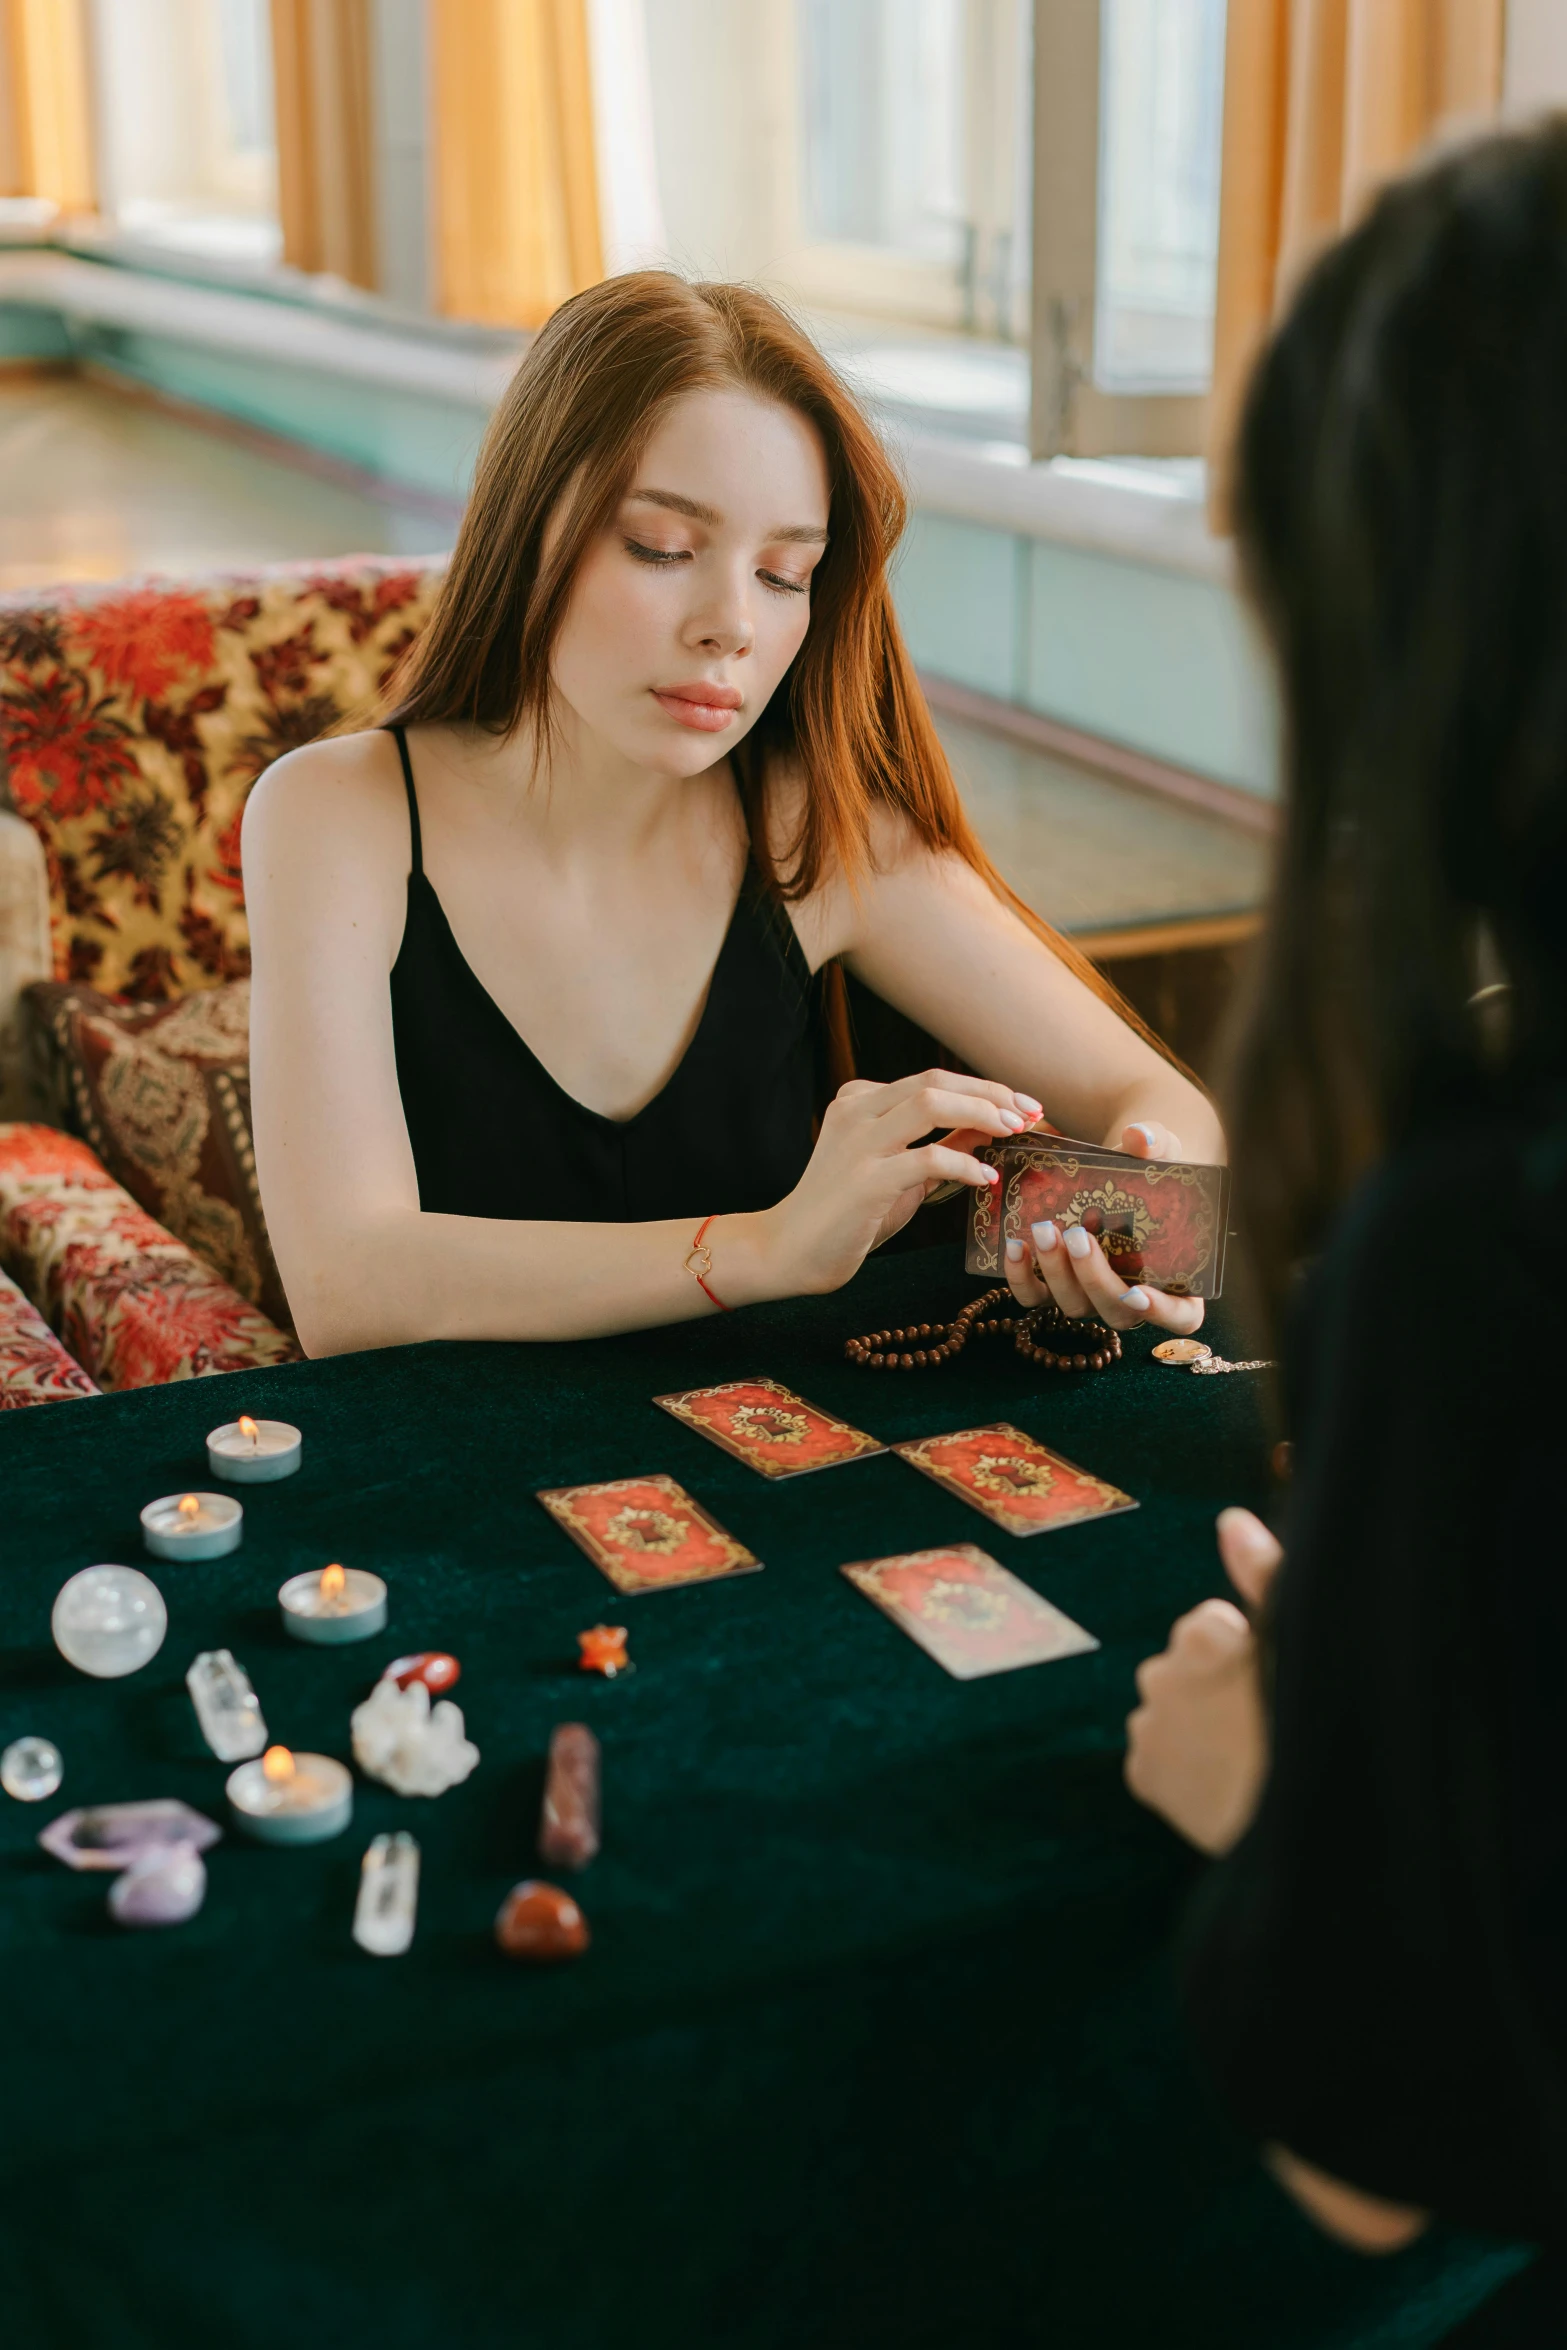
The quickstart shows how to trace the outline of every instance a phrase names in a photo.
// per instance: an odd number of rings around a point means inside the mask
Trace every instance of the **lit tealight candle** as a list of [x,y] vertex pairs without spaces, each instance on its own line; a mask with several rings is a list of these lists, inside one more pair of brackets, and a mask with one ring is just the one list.
[[242,1504],[227,1494],[189,1493],[159,1498],[139,1513],[146,1549],[157,1557],[178,1561],[202,1561],[225,1555],[239,1547],[243,1530]]
[[237,1420],[214,1429],[205,1439],[210,1473],[232,1484],[274,1481],[294,1474],[302,1464],[302,1436],[299,1428],[278,1420],[256,1420],[242,1414]]
[[383,1580],[368,1571],[331,1564],[319,1571],[296,1575],[283,1585],[278,1595],[285,1629],[295,1638],[312,1644],[342,1644],[368,1638],[384,1629],[387,1619],[387,1588]]
[[228,1801],[238,1823],[255,1839],[283,1846],[324,1841],[341,1833],[352,1817],[353,1792],[350,1771],[334,1759],[311,1753],[295,1754],[283,1746],[271,1746],[261,1757],[244,1762],[232,1772],[226,1783]]

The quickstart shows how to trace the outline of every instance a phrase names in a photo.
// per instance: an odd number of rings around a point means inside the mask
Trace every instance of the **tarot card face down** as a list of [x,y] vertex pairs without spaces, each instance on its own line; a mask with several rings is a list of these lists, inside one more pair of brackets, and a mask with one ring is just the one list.
[[1096,1650],[1099,1642],[975,1546],[961,1544],[845,1566],[840,1571],[957,1679],[966,1680]]
[[882,1444],[834,1416],[811,1405],[772,1379],[757,1378],[653,1398],[654,1403],[770,1479],[788,1478],[886,1450]]
[[1144,1281],[1170,1294],[1215,1297],[1221,1294],[1228,1218],[1228,1174],[1223,1167],[1148,1160],[1090,1145],[1044,1137],[982,1148],[975,1155],[996,1165],[1002,1181],[975,1197],[965,1262],[967,1271],[994,1277],[1001,1272],[1005,1240],[1016,1237],[1029,1249],[1031,1225],[1048,1218],[1064,1229],[1078,1223],[1098,1238],[1114,1270],[1124,1281]]
[[621,1593],[628,1595],[758,1570],[762,1563],[697,1504],[674,1479],[660,1473],[537,1493],[538,1500]]
[[895,1445],[891,1449],[912,1466],[941,1483],[1013,1536],[1030,1535],[1137,1508],[1137,1501],[1109,1483],[1082,1470],[1019,1429],[1004,1423]]

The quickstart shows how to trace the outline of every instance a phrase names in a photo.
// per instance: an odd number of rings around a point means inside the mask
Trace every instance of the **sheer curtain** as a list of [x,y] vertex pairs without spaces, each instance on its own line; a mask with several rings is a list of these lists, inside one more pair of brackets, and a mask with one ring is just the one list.
[[1216,519],[1223,521],[1229,449],[1246,374],[1262,336],[1315,251],[1355,219],[1379,184],[1434,138],[1480,124],[1496,113],[1502,86],[1504,0],[1228,0],[1221,208],[1210,438]]
[[278,162],[278,198],[284,261],[305,271],[330,273],[365,288],[377,284],[371,102],[371,28],[366,0],[270,0]]
[[45,198],[67,214],[93,211],[96,201],[87,33],[83,0],[0,0],[0,104],[5,115],[4,164],[8,185],[0,193]]
[[503,325],[536,327],[569,295],[602,277],[604,269],[595,150],[592,74],[586,0],[436,0],[429,23],[434,105],[433,189],[439,305],[453,316]]

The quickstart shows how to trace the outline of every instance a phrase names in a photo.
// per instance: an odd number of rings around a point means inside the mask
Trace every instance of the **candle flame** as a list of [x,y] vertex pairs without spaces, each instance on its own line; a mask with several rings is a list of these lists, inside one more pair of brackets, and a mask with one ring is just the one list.
[[181,1497],[177,1505],[179,1515],[186,1520],[192,1520],[200,1515],[202,1505],[197,1495],[188,1493]]
[[281,1784],[295,1777],[296,1765],[292,1752],[284,1746],[274,1745],[266,1750],[262,1758],[263,1775],[269,1783]]
[[257,1423],[247,1415],[241,1415],[237,1423],[238,1431],[242,1437],[254,1444],[258,1441],[259,1431]]
[[339,1564],[330,1564],[322,1569],[319,1585],[320,1596],[323,1601],[340,1599],[343,1595],[346,1585],[345,1569]]

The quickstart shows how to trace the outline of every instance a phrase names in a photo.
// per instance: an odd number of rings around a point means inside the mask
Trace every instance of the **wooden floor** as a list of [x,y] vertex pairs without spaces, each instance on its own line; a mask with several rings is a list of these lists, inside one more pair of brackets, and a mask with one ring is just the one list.
[[103,581],[142,571],[176,573],[298,558],[359,553],[437,552],[451,543],[451,523],[297,465],[148,400],[74,376],[0,375],[0,589],[42,588],[61,581]]
[[[282,446],[82,376],[0,375],[0,589],[25,589],[146,572],[177,574],[280,560],[381,552],[436,553],[451,543],[454,515],[290,453]],[[1270,844],[1255,832],[941,714],[940,729],[977,830],[1012,886],[1046,917],[1089,944],[1162,1032],[1200,1065],[1227,995],[1240,939],[1251,930],[1265,888]]]

